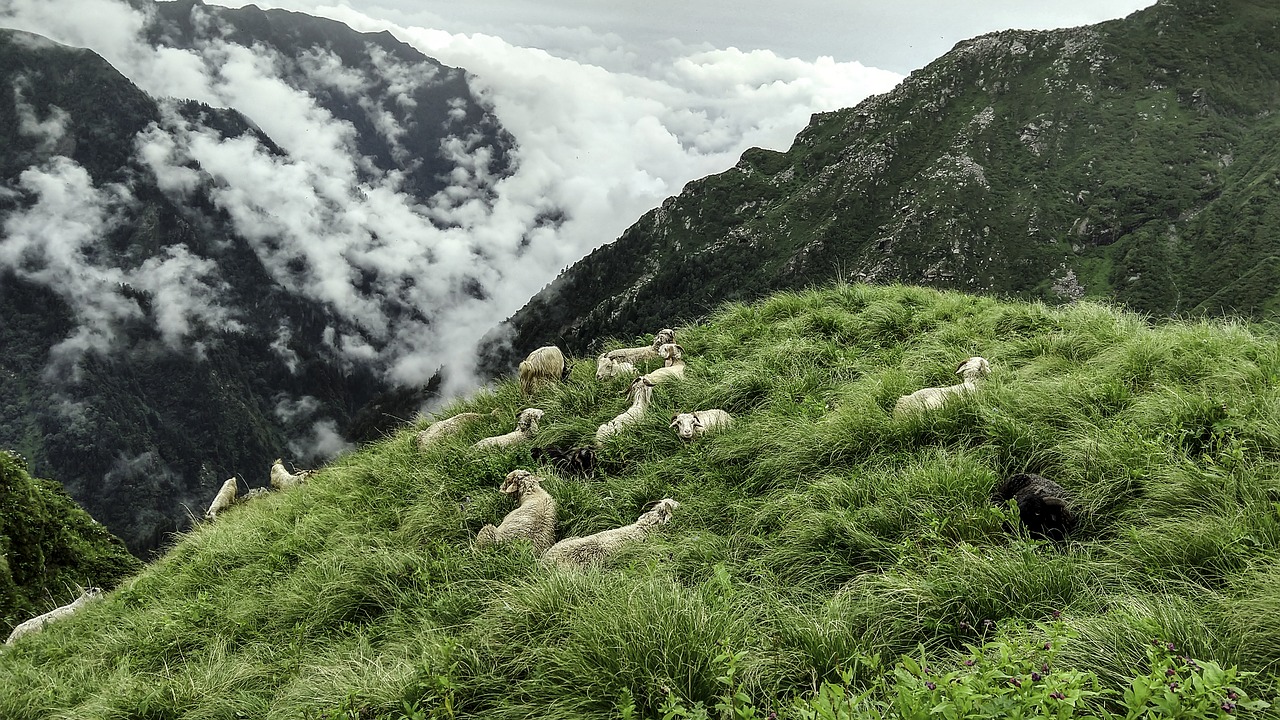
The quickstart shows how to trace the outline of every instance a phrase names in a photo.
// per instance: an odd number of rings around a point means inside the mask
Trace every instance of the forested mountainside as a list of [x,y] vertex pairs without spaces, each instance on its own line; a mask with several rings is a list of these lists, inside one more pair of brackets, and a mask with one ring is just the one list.
[[900,281],[985,293],[1060,301],[1079,297],[1108,298],[1145,313],[1274,316],[1280,309],[1280,157],[1275,143],[1280,121],[1280,5],[1260,0],[1164,0],[1123,20],[1048,32],[1004,31],[965,41],[888,92],[848,109],[816,115],[786,153],[750,149],[731,170],[689,184],[610,243],[573,265],[517,313],[494,338],[515,334],[510,346],[495,342],[489,366],[497,374],[537,345],[556,342],[581,353],[609,337],[630,337],[702,315],[719,303],[836,278],[875,282]]
[[[319,295],[310,274],[324,259],[283,245],[284,221],[273,214],[274,196],[246,197],[230,174],[268,169],[264,184],[299,182],[292,148],[263,132],[261,119],[186,99],[150,96],[95,53],[19,31],[0,30],[0,351],[0,445],[29,457],[34,474],[58,480],[92,515],[125,540],[132,551],[144,555],[202,511],[226,477],[240,476],[244,487],[265,485],[271,460],[310,463],[348,442],[379,438],[393,416],[408,419],[431,392],[432,383],[393,391],[380,366],[352,361],[352,351],[376,352],[397,322],[425,322],[419,311],[384,292],[372,267],[356,280],[351,300],[375,319],[366,324]],[[461,161],[444,146],[453,137],[486,153],[494,177],[504,176],[511,139],[470,92],[464,71],[444,66],[385,34],[361,34],[333,21],[251,7],[235,10],[192,3],[133,3],[149,9],[148,35],[159,48],[198,47],[263,60],[284,93],[296,91],[353,140],[359,173],[425,205]],[[347,203],[340,193],[322,202]]]
[[142,563],[128,553],[122,541],[78,507],[57,482],[30,477],[23,458],[8,452],[0,452],[0,634],[7,636],[12,628],[23,621],[74,599],[77,586],[84,588],[94,586],[107,590],[141,569]]
[[[0,652],[0,716],[10,720],[234,718],[352,720],[705,718],[918,720],[932,717],[1126,720],[1275,718],[1280,670],[1280,347],[1275,331],[1220,321],[1159,323],[1091,301],[1057,307],[913,287],[852,284],[778,294],[757,303],[722,306],[706,323],[678,327],[687,370],[653,388],[652,404],[598,448],[597,472],[586,479],[536,464],[530,447],[591,445],[598,427],[625,409],[624,380],[597,382],[591,359],[576,357],[570,378],[525,397],[512,377],[441,409],[440,418],[471,411],[481,417],[423,450],[415,439],[425,420],[335,460],[302,486],[239,505],[185,534],[175,547],[103,599]],[[517,505],[497,488],[514,469],[535,472],[557,505],[556,539],[624,527],[665,497],[679,502],[667,522],[592,568],[555,567],[522,538],[482,548],[477,539]],[[1029,471],[1054,481],[1078,520],[1064,543],[1029,538],[1013,510],[989,499],[1002,480]],[[921,388],[954,384],[956,364],[974,354],[989,360],[990,376],[933,412],[895,414],[897,399]],[[673,413],[710,408],[731,412],[733,425],[686,443],[669,426]],[[529,405],[545,411],[533,442],[477,451],[474,442],[509,430],[515,413]]]

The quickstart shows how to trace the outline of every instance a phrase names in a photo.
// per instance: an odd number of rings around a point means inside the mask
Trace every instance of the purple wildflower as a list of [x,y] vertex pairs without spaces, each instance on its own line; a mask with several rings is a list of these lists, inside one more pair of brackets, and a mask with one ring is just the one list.
[[925,683],[926,687],[931,691],[932,691],[936,690],[936,684],[930,681]]
[[1169,643],[1166,645],[1166,649],[1170,652],[1174,652],[1176,649],[1175,645],[1173,643]]
[[1050,650],[1051,648],[1051,643],[1047,642],[1043,645],[1044,650]]
[[1176,675],[1176,671],[1171,667],[1166,669],[1165,673],[1167,678],[1168,677],[1172,677]]
[[1235,691],[1229,691],[1227,694],[1228,699],[1232,701],[1238,700],[1239,696]]
[[972,659],[965,659],[962,663],[966,666],[973,666],[976,662]]
[[1061,611],[1055,609],[1052,613],[1052,617],[1055,619],[1059,619],[1061,615]]
[[1032,671],[1031,678],[1033,682],[1039,682],[1041,679],[1041,675],[1037,672]]
[[1065,696],[1062,692],[1058,691],[1049,694],[1050,698],[1058,700],[1064,700]]
[[1176,691],[1180,688],[1179,682],[1175,681],[1170,683],[1169,682],[1169,687],[1170,691]]
[[1228,713],[1232,713],[1236,706],[1234,703],[1227,701],[1222,703],[1221,708],[1224,712]]
[[1021,688],[1022,684],[1019,678],[1015,677],[1010,679],[1010,683],[1016,687]]
[[1047,663],[1043,663],[1041,667],[1041,672],[1046,673],[1046,675],[1049,671],[1049,667]]

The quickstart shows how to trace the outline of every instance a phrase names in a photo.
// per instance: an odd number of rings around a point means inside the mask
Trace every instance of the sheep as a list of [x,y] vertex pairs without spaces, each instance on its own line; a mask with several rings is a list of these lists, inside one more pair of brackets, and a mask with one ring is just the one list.
[[675,331],[669,328],[664,328],[656,334],[652,343],[648,346],[622,348],[609,351],[602,356],[613,361],[635,364],[643,361],[660,357],[660,349],[663,344],[674,343]]
[[664,366],[650,372],[642,376],[655,385],[670,379],[683,378],[685,370],[685,363],[683,359],[683,350],[680,346],[673,343],[668,343],[661,346],[660,354],[664,359]]
[[473,444],[473,449],[483,449],[507,447],[531,439],[533,435],[537,433],[539,420],[543,417],[544,411],[540,409],[527,408],[520,411],[517,417],[516,430],[502,435],[485,438]]
[[529,539],[538,555],[545,553],[555,542],[556,515],[557,509],[556,502],[541,486],[542,479],[525,470],[512,470],[506,477],[499,492],[515,496],[519,506],[506,515],[497,527],[486,523],[476,535],[475,546],[482,547],[519,538]]
[[701,436],[710,430],[729,427],[732,423],[732,416],[727,412],[721,409],[709,409],[674,415],[670,427],[677,428],[677,434],[680,439],[688,441]]
[[314,473],[314,471],[304,470],[292,474],[286,470],[281,459],[277,458],[272,465],[270,473],[270,484],[273,489],[284,490],[306,483]]
[[500,414],[496,407],[491,413],[486,414],[470,412],[460,413],[446,419],[436,421],[416,435],[416,445],[419,450],[425,450],[439,439],[459,432],[463,426],[478,419],[482,419],[491,415],[496,416]]
[[561,473],[583,476],[588,476],[594,473],[597,463],[596,453],[594,448],[588,446],[562,450],[551,447],[535,447],[530,450],[534,462],[549,464]]
[[258,498],[271,493],[271,489],[266,487],[258,487],[248,489],[246,494],[237,498],[237,503],[247,503],[257,498]]
[[561,350],[555,346],[545,346],[536,349],[529,354],[526,359],[519,364],[518,371],[522,393],[527,397],[533,395],[540,385],[562,381],[566,370],[565,358]]
[[612,359],[608,357],[607,353],[600,355],[597,359],[596,379],[600,381],[618,377],[629,377],[637,375],[639,371],[632,362]]
[[225,481],[211,503],[205,514],[205,518],[209,520],[215,520],[218,513],[229,509],[237,500],[237,479],[233,477]]
[[674,499],[664,498],[651,509],[640,516],[633,524],[600,532],[589,536],[565,538],[551,546],[543,556],[543,561],[564,567],[584,567],[601,564],[625,545],[644,540],[661,525],[669,522],[672,512],[680,505]]
[[[1075,527],[1078,517],[1071,505],[1068,492],[1057,483],[1037,474],[1019,473],[1006,478],[995,486],[990,496],[992,502],[1002,505],[1012,499],[1016,501],[1020,520],[1032,537],[1057,541],[1062,541]],[[1011,528],[1005,523],[1005,531],[1012,532]]]
[[82,588],[80,596],[70,603],[59,607],[23,622],[16,626],[6,640],[6,645],[12,645],[20,636],[39,632],[49,623],[71,615],[92,600],[98,598],[102,593],[101,589],[94,587]]
[[633,381],[627,392],[632,401],[632,405],[626,410],[611,420],[598,426],[595,436],[595,444],[598,445],[608,437],[616,433],[626,426],[638,422],[652,401],[654,383],[642,376]]
[[990,365],[986,359],[974,356],[969,358],[958,366],[956,374],[963,377],[963,383],[950,386],[925,388],[899,398],[894,407],[893,413],[894,417],[903,417],[915,412],[931,410],[941,408],[948,398],[965,394],[976,389],[978,380],[990,373]]

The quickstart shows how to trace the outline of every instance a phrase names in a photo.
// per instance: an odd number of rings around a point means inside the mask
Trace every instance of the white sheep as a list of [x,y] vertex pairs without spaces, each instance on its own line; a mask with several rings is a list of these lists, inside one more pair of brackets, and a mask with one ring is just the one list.
[[600,532],[589,536],[565,538],[551,546],[543,557],[544,561],[565,567],[584,567],[601,564],[625,545],[643,541],[659,527],[669,521],[674,510],[679,507],[679,503],[672,498],[664,498],[651,509],[640,516],[633,524]]
[[492,412],[487,414],[468,412],[455,415],[449,418],[434,422],[416,435],[416,445],[419,450],[426,450],[429,446],[442,438],[457,433],[467,424],[486,417],[499,415],[499,410],[495,408]]
[[635,364],[643,361],[660,357],[660,349],[662,345],[674,342],[675,332],[669,328],[664,328],[656,334],[652,343],[647,346],[633,347],[616,349],[605,353],[604,357],[612,361]]
[[209,520],[215,520],[218,513],[226,510],[236,503],[237,499],[237,479],[233,477],[224,482],[220,489],[211,503],[205,514],[205,518]]
[[656,369],[642,376],[655,385],[670,379],[683,378],[685,371],[685,363],[683,359],[683,350],[679,345],[672,343],[665,343],[659,349],[660,356],[664,359],[664,366]]
[[925,388],[899,398],[892,411],[895,417],[902,417],[912,413],[941,408],[950,397],[963,395],[976,389],[978,380],[990,373],[990,364],[985,358],[975,356],[967,359],[958,366],[956,374],[961,376],[964,381],[958,385]]
[[534,394],[539,386],[548,382],[553,383],[561,381],[564,375],[566,367],[565,359],[561,350],[555,346],[545,346],[536,349],[529,354],[526,359],[519,364],[518,373],[522,392],[526,397]]
[[102,592],[99,588],[91,587],[86,589],[81,589],[81,595],[70,603],[23,622],[16,626],[6,640],[6,645],[12,645],[19,637],[40,631],[49,623],[71,615],[92,600],[98,598]]
[[270,473],[270,486],[277,490],[285,490],[306,483],[314,473],[314,471],[302,470],[292,474],[286,470],[281,459],[277,458],[272,465]]
[[542,479],[525,470],[514,470],[507,475],[500,489],[502,493],[515,496],[519,506],[507,514],[497,527],[487,523],[478,532],[475,543],[478,548],[519,538],[529,539],[540,556],[555,543],[555,532],[557,507],[555,501],[541,486]]
[[634,380],[626,393],[631,399],[632,405],[616,417],[598,427],[595,436],[595,441],[597,445],[626,426],[638,422],[651,403],[654,384],[642,376]]
[[596,379],[602,381],[613,378],[620,377],[632,377],[640,373],[632,362],[612,359],[606,354],[600,355],[597,359]]
[[507,447],[529,440],[537,433],[539,420],[543,417],[544,411],[540,409],[527,408],[520,411],[517,417],[516,430],[502,435],[485,438],[473,444],[473,449],[483,449]]
[[711,430],[731,427],[733,417],[727,412],[721,409],[711,409],[678,414],[673,417],[670,427],[675,428],[679,438],[688,441],[701,436]]

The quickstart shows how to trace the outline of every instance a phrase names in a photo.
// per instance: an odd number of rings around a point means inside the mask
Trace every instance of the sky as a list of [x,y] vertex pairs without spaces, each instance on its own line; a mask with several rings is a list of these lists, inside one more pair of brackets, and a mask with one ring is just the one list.
[[[454,186],[424,203],[401,192],[394,172],[370,179],[352,140],[353,127],[330,116],[315,99],[320,91],[361,96],[375,126],[391,140],[403,132],[379,109],[424,79],[379,57],[380,70],[396,78],[389,97],[364,97],[372,83],[319,50],[302,58],[283,58],[228,42],[214,29],[197,49],[152,48],[138,39],[146,18],[119,0],[0,0],[0,26],[27,30],[67,44],[92,48],[155,98],[190,98],[243,111],[289,153],[281,158],[247,138],[226,141],[172,117],[138,135],[137,157],[176,198],[202,182],[215,189],[215,199],[281,282],[327,304],[357,330],[326,335],[331,351],[345,362],[371,364],[397,384],[421,384],[440,366],[447,366],[445,397],[474,389],[475,343],[575,260],[606,243],[693,179],[728,169],[752,145],[785,150],[813,113],[851,106],[885,91],[965,38],[1000,29],[1076,26],[1121,17],[1150,3],[1139,0],[898,0],[894,2],[789,0],[618,3],[605,0],[450,0],[351,0],[338,4],[290,0],[257,3],[336,19],[364,32],[387,30],[431,57],[468,72],[475,96],[490,105],[517,145],[510,177],[491,174],[487,152],[459,134],[443,147],[458,162]],[[58,289],[81,321],[54,359],[74,369],[76,354],[110,348],[113,323],[140,315],[130,299],[103,291],[127,282],[166,299],[161,332],[175,350],[201,352],[187,337],[196,323],[238,332],[237,309],[218,306],[219,270],[179,247],[144,268],[102,268],[86,249],[132,199],[129,187],[96,187],[82,168],[55,153],[67,121],[56,109],[40,118],[24,104],[24,86],[11,88],[26,132],[40,138],[50,155],[4,192],[31,198],[27,211],[1,219],[0,261]],[[288,261],[307,257],[310,275],[300,282]],[[287,327],[280,328],[281,361],[288,364]],[[538,220],[551,211],[566,219],[552,228]],[[421,310],[425,319],[394,311],[406,304]],[[462,290],[475,281],[486,289],[482,298]],[[300,71],[305,83],[286,79],[285,67]],[[377,277],[373,295],[361,289]]]

